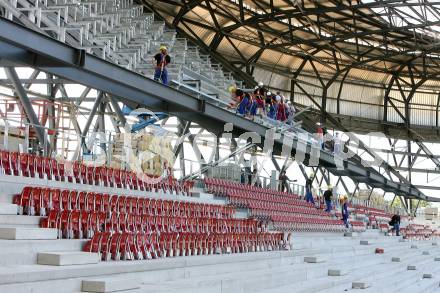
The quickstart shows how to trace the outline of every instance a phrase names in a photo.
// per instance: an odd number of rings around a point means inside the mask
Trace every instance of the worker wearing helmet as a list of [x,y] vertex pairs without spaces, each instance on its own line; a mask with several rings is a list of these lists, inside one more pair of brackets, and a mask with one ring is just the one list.
[[153,63],[155,67],[154,80],[159,81],[161,81],[164,85],[168,85],[168,74],[166,68],[167,65],[171,62],[171,58],[168,54],[166,45],[165,47],[163,44],[160,48],[160,52],[155,55]]
[[343,195],[340,200],[341,204],[342,214],[342,220],[343,220],[346,227],[347,228],[349,228],[349,224],[348,220],[349,216],[348,207],[348,197],[345,195]]
[[332,188],[334,188],[330,185],[328,185],[328,189],[325,191],[323,195],[325,200],[326,205],[326,209],[325,211],[330,213],[332,209],[332,199],[333,195]]
[[306,191],[306,201],[308,202],[312,202],[310,203],[315,204],[312,192],[312,184],[314,176],[314,173],[311,173],[309,177],[306,181],[306,187],[305,185]]
[[266,107],[265,102],[266,90],[262,82],[260,82],[259,81],[258,86],[255,87],[254,93],[256,104],[256,114],[260,115],[262,117],[266,116]]

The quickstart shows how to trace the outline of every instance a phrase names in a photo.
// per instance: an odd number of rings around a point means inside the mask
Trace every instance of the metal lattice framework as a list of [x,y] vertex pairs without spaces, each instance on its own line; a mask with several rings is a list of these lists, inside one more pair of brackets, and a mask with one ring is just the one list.
[[[255,68],[275,72],[291,81],[278,89],[291,92],[291,99],[295,101],[295,93],[308,96],[321,112],[322,121],[326,121],[326,114],[329,110],[328,99],[337,99],[334,114],[343,118],[340,112],[341,94],[343,87],[351,83],[364,85],[368,83],[383,86],[383,113],[382,126],[368,125],[370,121],[350,125],[352,129],[382,130],[396,137],[413,139],[417,137],[408,130],[406,133],[399,130],[402,123],[407,128],[411,127],[410,113],[413,106],[412,99],[419,89],[428,89],[438,94],[436,87],[439,76],[438,34],[440,29],[440,3],[433,1],[311,1],[270,0],[264,1],[247,0],[229,1],[207,0],[179,1],[167,0],[163,1],[143,0],[143,4],[165,19],[171,25],[177,27],[199,45],[208,50],[239,77],[252,85]],[[315,100],[307,89],[305,77],[311,77],[318,81],[319,90],[319,102]],[[420,132],[431,140],[437,140],[438,132],[420,128]],[[433,126],[438,126],[439,101],[438,97],[431,105],[436,118]],[[400,124],[389,120],[389,111],[397,112]],[[331,86],[339,86],[338,94],[330,98],[328,93]],[[389,92],[393,89],[400,92],[400,97],[391,97]]]
[[[401,181],[410,182],[414,164],[421,154],[433,162],[434,167],[440,163],[423,141],[439,142],[439,123],[440,93],[438,86],[440,74],[439,63],[440,2],[419,0],[409,1],[350,1],[230,0],[162,0],[141,0],[144,5],[207,51],[240,79],[253,86],[256,80],[271,76],[265,80],[270,88],[288,93],[292,102],[301,108],[304,101],[315,109],[303,121],[303,126],[311,132],[315,130],[315,122],[319,120],[329,126],[344,131],[363,133],[379,131],[390,137],[390,145],[394,158],[385,169],[390,177],[396,176]],[[380,97],[371,102],[368,96],[358,104],[364,107],[378,106],[380,119],[366,119],[342,112],[344,103],[350,104],[343,92],[358,88],[380,87]],[[399,138],[407,141],[406,151],[398,164],[393,148]],[[413,121],[415,115],[433,115],[429,125],[421,125]],[[424,105],[414,97],[428,93],[432,98]],[[412,141],[416,143],[417,151],[411,152]],[[279,76],[276,83],[271,79],[273,74]],[[397,170],[406,172],[405,178]]]

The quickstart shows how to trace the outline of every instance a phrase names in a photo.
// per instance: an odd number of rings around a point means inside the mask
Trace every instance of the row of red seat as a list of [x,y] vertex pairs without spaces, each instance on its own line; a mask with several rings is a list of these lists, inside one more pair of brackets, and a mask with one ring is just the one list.
[[113,233],[105,232],[96,234],[85,246],[83,251],[100,253],[102,260],[138,260],[180,256],[201,255],[229,253],[236,253],[278,250],[283,249],[283,234],[279,233],[265,233],[243,234],[230,233],[226,234],[209,234],[179,233],[129,233],[125,232],[119,233]]
[[366,230],[366,226],[364,222],[360,221],[350,221],[350,222],[353,232],[365,232]]
[[361,205],[360,204],[356,204],[354,205],[353,206],[354,212],[358,214],[365,214],[365,215],[370,217],[370,220],[389,221],[392,215],[386,211],[375,208],[370,207]]
[[102,212],[92,212],[76,210],[71,211],[67,210],[61,211],[54,210],[49,212],[48,217],[42,220],[41,227],[57,229],[59,238],[76,239],[91,238],[95,233],[102,232],[141,232],[150,233],[154,232],[161,233],[179,232],[180,233],[215,233],[219,234],[232,233],[256,233],[258,230],[258,221],[253,219],[222,219],[198,217],[193,217],[189,218],[172,216],[142,215],[138,215],[122,213],[114,213],[110,214]]
[[405,227],[400,229],[400,231],[404,237],[408,239],[419,240],[430,239],[439,238],[440,236],[440,232],[426,225],[416,224],[412,223]]
[[388,223],[379,223],[378,225],[378,229],[384,232],[388,232],[390,228]]
[[284,231],[307,232],[342,232],[346,230],[346,228],[342,225],[327,224],[319,223],[296,222],[274,222],[273,226],[275,230]]
[[166,192],[171,192],[182,193],[189,195],[190,191],[194,184],[193,181],[187,180],[183,182],[179,182],[171,176],[167,176],[164,178],[149,176],[146,174],[102,166],[87,165],[78,161],[72,162],[67,161],[59,162],[53,158],[44,157],[32,154],[4,151],[0,151],[0,161],[2,169],[5,174],[19,176],[44,178],[79,183],[131,189],[137,190],[156,191],[160,189]]
[[[266,219],[272,221],[275,228],[279,230],[286,230],[291,231],[296,229],[299,231],[342,231],[345,229],[341,220],[334,220],[330,214],[316,208],[313,204],[309,203],[297,196],[273,190],[267,189],[256,188],[247,185],[210,178],[205,178],[205,184],[210,191],[221,191],[221,195],[227,196],[232,204],[240,207],[249,208],[253,216],[262,219]],[[254,190],[262,191],[262,193],[250,191]]]
[[291,193],[283,192],[271,189],[264,188],[248,185],[230,181],[214,178],[205,177],[204,182],[206,189],[211,193],[227,196],[232,193],[242,194],[243,197],[249,196],[253,196],[257,193],[261,199],[269,202],[290,203],[294,200],[299,199],[299,196]]
[[33,187],[27,186],[22,190],[21,194],[14,197],[14,203],[21,207],[20,214],[37,215],[45,216],[49,210],[61,211],[66,210],[74,210],[103,212],[124,213],[139,215],[155,215],[185,217],[195,217],[218,218],[227,219],[232,218],[235,212],[235,208],[231,206],[209,204],[147,198],[143,197],[116,195],[112,195],[99,193],[65,189]]
[[264,213],[268,213],[272,212],[282,214],[280,213],[291,214],[300,214],[318,216],[327,218],[331,216],[324,211],[319,209],[307,207],[291,205],[274,203],[268,202],[264,202],[260,200],[250,199],[252,200],[246,199],[237,199],[233,197],[228,197],[231,199],[231,203],[235,203],[239,202],[239,203],[243,204],[251,209],[253,213],[258,212]]
[[272,219],[277,222],[284,222],[313,223],[320,224],[337,225],[341,225],[342,221],[340,220],[330,218],[326,219],[323,219],[314,217],[303,217],[298,215],[290,216],[280,216],[274,215],[276,216],[272,216]]

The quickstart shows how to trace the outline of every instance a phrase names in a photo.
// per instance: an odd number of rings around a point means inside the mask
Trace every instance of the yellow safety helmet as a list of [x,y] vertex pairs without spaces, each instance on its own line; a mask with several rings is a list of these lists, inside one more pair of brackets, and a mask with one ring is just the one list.
[[234,85],[232,85],[228,87],[229,94],[230,92],[231,94],[236,92],[236,86]]
[[328,189],[332,189],[333,187],[333,186],[329,184],[327,187]]
[[165,45],[161,45],[160,48],[160,50],[167,50],[167,47]]

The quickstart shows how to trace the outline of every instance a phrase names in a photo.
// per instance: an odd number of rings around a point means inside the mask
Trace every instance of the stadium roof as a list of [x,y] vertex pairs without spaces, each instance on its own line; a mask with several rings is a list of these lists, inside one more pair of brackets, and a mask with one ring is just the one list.
[[[336,71],[344,72],[353,67],[351,76],[381,83],[388,78],[388,74],[402,71],[408,77],[437,79],[440,74],[437,37],[440,29],[440,2],[420,1],[343,1],[301,1],[279,0],[248,1],[212,0],[201,1],[169,0],[162,1],[144,0],[148,7],[152,8],[168,21],[207,45],[210,49],[231,56],[249,66],[259,63],[281,67],[286,70],[295,71],[305,58],[313,60],[321,72],[332,74]],[[359,75],[362,70],[375,71],[373,73]],[[308,70],[314,70],[310,64]]]
[[[143,4],[205,49],[226,68],[235,72],[237,76],[252,85],[252,79],[261,80],[272,87],[290,93],[298,103],[312,106],[324,112],[332,113],[336,116],[359,117],[370,121],[357,122],[352,129],[381,130],[382,126],[374,126],[372,122],[388,124],[386,132],[400,138],[412,138],[408,131],[401,134],[396,131],[401,125],[416,126],[420,134],[432,141],[437,140],[438,134],[432,131],[432,126],[439,126],[440,43],[438,37],[440,30],[440,1],[400,1],[395,0],[337,1],[243,0],[142,0]],[[353,105],[373,106],[359,114],[355,113]],[[270,71],[270,79],[266,79]]]

